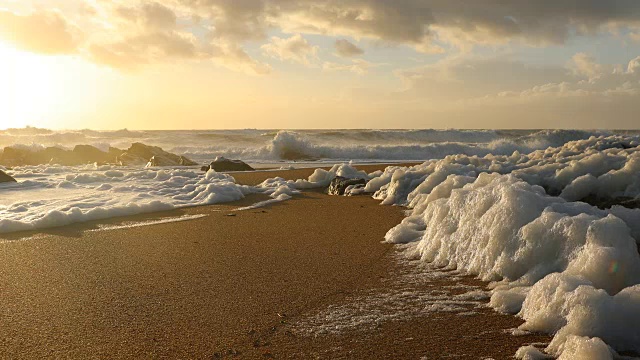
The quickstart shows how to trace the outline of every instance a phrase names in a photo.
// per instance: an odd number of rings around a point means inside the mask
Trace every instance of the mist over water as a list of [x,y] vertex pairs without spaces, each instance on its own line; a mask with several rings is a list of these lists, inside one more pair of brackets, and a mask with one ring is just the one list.
[[510,154],[517,150],[522,153],[554,146],[559,146],[569,141],[586,139],[594,135],[604,135],[629,132],[625,131],[543,130],[345,130],[259,130],[255,129],[233,130],[134,131],[125,129],[113,131],[77,130],[64,130],[58,131],[34,128],[0,130],[0,147],[17,146],[35,149],[50,146],[72,149],[76,145],[83,144],[92,145],[106,151],[110,146],[125,149],[135,142],[158,146],[170,152],[186,156],[198,162],[207,163],[217,156],[242,159],[253,163],[281,161],[342,161],[346,160],[377,161],[425,160],[444,157],[451,154],[462,154],[484,156],[488,154]]

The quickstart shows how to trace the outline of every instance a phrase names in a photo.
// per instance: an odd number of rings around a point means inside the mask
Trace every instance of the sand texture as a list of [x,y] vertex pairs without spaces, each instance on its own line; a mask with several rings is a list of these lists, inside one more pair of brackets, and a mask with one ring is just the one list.
[[[381,322],[374,327],[348,329],[338,334],[310,334],[303,325],[333,306],[342,306],[384,290],[405,265],[396,262],[397,250],[391,245],[380,243],[386,232],[403,219],[402,208],[380,205],[369,197],[331,197],[319,192],[307,192],[291,200],[263,208],[236,212],[235,208],[262,200],[264,196],[254,195],[240,202],[84,224],[26,234],[0,235],[0,358],[314,358],[397,359],[426,357],[432,359],[455,355],[459,358],[510,358],[522,344],[548,341],[548,337],[528,335],[515,337],[504,331],[520,324],[517,318],[497,314],[488,309],[479,309],[475,314],[464,316],[446,312],[436,312],[405,319]],[[292,178],[307,177],[311,170],[234,174],[239,182],[251,184],[276,175]],[[194,220],[99,231],[99,224],[117,225],[176,217],[184,215],[204,215]],[[463,284],[485,286],[475,280],[459,276],[456,281],[444,279],[414,286],[430,288]]]

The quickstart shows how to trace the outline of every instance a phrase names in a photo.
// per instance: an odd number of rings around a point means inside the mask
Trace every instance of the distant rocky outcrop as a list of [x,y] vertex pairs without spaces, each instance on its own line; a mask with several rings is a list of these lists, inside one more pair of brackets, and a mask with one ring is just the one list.
[[217,172],[240,171],[252,171],[254,170],[251,166],[240,160],[233,160],[222,157],[216,157],[213,162],[210,163],[210,165],[201,167],[204,172],[212,169]]
[[344,195],[347,188],[351,186],[357,187],[361,187],[365,186],[367,182],[365,179],[361,179],[355,178],[351,179],[339,176],[338,176],[332,180],[329,186],[328,191],[328,195]]
[[44,164],[56,164],[68,166],[87,164],[91,163],[125,165],[134,166],[138,165],[161,166],[193,166],[198,164],[185,157],[167,152],[159,147],[146,145],[141,143],[134,143],[128,150],[123,150],[111,147],[107,152],[90,145],[78,145],[72,150],[67,150],[56,147],[49,147],[37,150],[18,147],[5,147],[0,156],[0,164],[7,166],[37,165]]
[[17,182],[13,177],[5,173],[4,171],[0,170],[0,183],[15,182]]

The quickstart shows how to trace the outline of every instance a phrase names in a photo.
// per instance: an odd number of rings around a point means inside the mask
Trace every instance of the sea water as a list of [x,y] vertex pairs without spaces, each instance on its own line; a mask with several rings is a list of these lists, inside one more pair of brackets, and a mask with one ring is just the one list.
[[[37,148],[50,145],[71,148],[77,144],[125,148],[135,141],[158,146],[204,163],[216,156],[238,158],[257,164],[278,163],[284,168],[296,167],[299,161],[311,166],[354,160],[361,162],[417,161],[421,164],[409,167],[397,165],[369,174],[347,164],[335,165],[329,170],[316,169],[308,179],[288,180],[271,178],[256,186],[238,185],[232,175],[201,171],[197,168],[146,168],[87,165],[72,167],[54,165],[26,166],[5,169],[20,182],[0,185],[0,232],[36,229],[117,216],[238,200],[250,193],[266,193],[275,201],[285,201],[305,189],[326,187],[335,176],[367,179],[365,191],[385,205],[407,206],[409,215],[385,236],[389,243],[403,244],[405,256],[438,267],[458,270],[490,282],[490,305],[498,311],[514,314],[526,320],[519,330],[554,333],[553,341],[543,351],[563,359],[603,359],[619,357],[618,352],[640,353],[640,210],[617,205],[599,208],[581,200],[591,199],[613,200],[622,198],[640,200],[640,137],[634,132],[565,131],[423,130],[281,131],[245,130],[231,131],[52,131],[32,128],[1,132],[0,143]],[[542,350],[529,346],[519,350],[517,356],[526,359],[543,358]]]

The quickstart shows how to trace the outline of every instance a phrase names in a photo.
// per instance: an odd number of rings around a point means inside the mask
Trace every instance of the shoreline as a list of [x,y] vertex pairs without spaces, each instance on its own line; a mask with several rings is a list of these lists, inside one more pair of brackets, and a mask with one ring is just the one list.
[[[397,247],[381,242],[386,232],[405,218],[401,208],[383,205],[367,196],[347,197],[329,196],[316,191],[306,191],[290,200],[256,209],[234,212],[236,208],[258,202],[259,196],[251,195],[238,202],[187,208],[161,213],[152,213],[31,232],[39,237],[31,241],[0,242],[5,259],[0,268],[0,304],[3,326],[0,330],[0,354],[16,354],[25,358],[48,357],[94,357],[285,358],[315,357],[346,358],[447,354],[457,354],[464,358],[477,358],[477,354],[510,359],[519,346],[550,338],[546,336],[515,337],[502,331],[519,325],[522,320],[485,309],[477,316],[460,316],[443,311],[400,321],[389,321],[372,330],[354,329],[339,335],[301,336],[289,327],[331,307],[347,304],[362,295],[384,291],[390,278],[398,274],[398,264],[392,259]],[[174,217],[184,215],[205,215],[192,220],[99,231],[88,231],[106,223],[116,224]],[[238,183],[259,183],[275,172],[232,173]],[[314,169],[274,171],[284,178],[307,177]],[[461,344],[470,349],[484,349],[488,341],[494,343],[495,351],[458,354]],[[472,334],[460,342],[461,330],[469,330]],[[429,286],[453,286],[456,282],[441,282]],[[467,277],[466,281],[482,286],[480,282]]]
[[[27,237],[33,234],[44,233],[55,231],[54,229],[75,228],[89,228],[106,224],[111,224],[120,222],[135,221],[138,219],[144,219],[182,214],[186,209],[203,206],[215,206],[220,204],[229,203],[229,201],[223,201],[215,204],[192,204],[185,206],[181,206],[171,209],[151,209],[129,214],[115,214],[93,220],[77,220],[63,225],[42,227],[38,226],[32,229],[24,229],[0,232],[0,240],[18,239],[23,237]],[[275,177],[281,177],[289,180],[306,179],[317,169],[329,170],[332,167],[309,168],[304,168],[288,170],[272,169],[267,169],[239,172],[224,172],[219,174],[227,174],[233,176],[236,184],[241,185],[255,186],[267,179]],[[262,201],[271,199],[267,196],[260,193],[243,195],[241,199],[233,201],[237,203],[239,207],[249,206]],[[392,164],[374,164],[364,165],[359,168],[369,172],[384,169]],[[402,164],[393,164],[399,166],[411,166],[418,163],[404,163]],[[173,168],[158,168],[155,170],[170,170]]]

